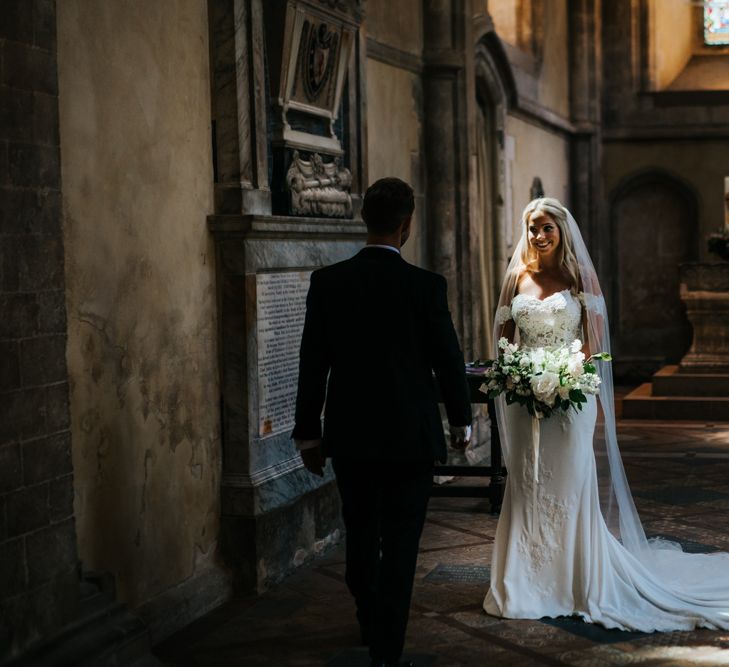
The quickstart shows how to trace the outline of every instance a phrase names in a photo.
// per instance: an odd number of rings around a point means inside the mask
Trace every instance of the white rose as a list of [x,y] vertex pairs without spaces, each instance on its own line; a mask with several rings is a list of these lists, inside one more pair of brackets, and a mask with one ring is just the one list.
[[575,339],[571,345],[570,346],[570,351],[574,353],[574,352],[578,352],[582,349],[583,345],[581,341],[579,339]]
[[509,343],[507,338],[503,337],[501,337],[498,342],[498,347],[501,349],[506,349],[507,346],[508,348]]
[[512,354],[506,353],[503,358],[505,363],[508,364],[512,364],[514,361],[514,357]]
[[519,362],[519,366],[522,368],[527,368],[530,364],[531,362],[528,356],[522,356]]
[[567,370],[572,376],[576,378],[581,377],[584,373],[584,367],[581,359],[577,357],[572,357],[569,361],[567,365]]
[[559,376],[554,372],[546,371],[538,375],[533,376],[530,382],[533,393],[537,399],[551,406],[559,386]]
[[566,385],[564,386],[560,386],[558,389],[558,393],[561,399],[566,401],[569,397],[570,387]]

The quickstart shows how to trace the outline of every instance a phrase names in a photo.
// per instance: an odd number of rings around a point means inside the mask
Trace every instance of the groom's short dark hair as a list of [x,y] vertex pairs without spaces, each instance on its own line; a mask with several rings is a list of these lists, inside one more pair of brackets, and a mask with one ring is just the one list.
[[393,177],[386,177],[372,183],[365,193],[362,210],[362,216],[369,230],[378,234],[389,234],[395,231],[414,211],[414,196],[412,187],[400,179]]

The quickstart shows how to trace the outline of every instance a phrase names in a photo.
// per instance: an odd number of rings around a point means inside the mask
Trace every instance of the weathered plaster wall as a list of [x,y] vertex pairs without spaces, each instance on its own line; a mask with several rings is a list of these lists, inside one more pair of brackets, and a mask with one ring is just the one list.
[[536,80],[536,91],[527,93],[535,96],[538,103],[565,118],[569,117],[569,44],[567,2],[563,0],[533,0],[526,2],[519,0],[501,0],[488,3],[488,10],[499,38],[508,45],[524,52],[522,57],[513,59],[513,66],[527,69]]
[[[698,204],[698,227],[701,236],[720,229],[724,218],[724,177],[729,174],[726,157],[729,152],[729,141],[708,140],[703,141],[622,143],[618,142],[606,144],[604,150],[605,193],[609,194],[627,178],[644,171],[657,169],[668,173],[682,181],[695,193]],[[712,259],[706,249],[706,244],[699,239],[700,258],[705,260]]]
[[388,0],[370,0],[366,7],[365,29],[368,39],[385,45],[394,51],[390,64],[368,57],[366,67],[367,101],[368,183],[387,176],[395,176],[409,182],[415,190],[416,204],[411,237],[403,249],[403,256],[410,262],[423,265],[425,259],[424,208],[423,175],[425,169],[423,141],[423,100],[422,79],[419,74],[403,67],[396,53],[401,52],[420,59],[423,49],[423,13],[422,0],[402,0],[395,11]]
[[556,112],[565,119],[570,116],[569,103],[569,46],[567,4],[566,0],[544,0],[544,27],[542,62],[539,78],[539,86],[538,99],[540,103]]
[[76,520],[80,556],[86,568],[113,572],[121,599],[136,607],[199,573],[213,561],[218,531],[220,455],[213,255],[205,218],[212,210],[212,186],[207,11],[205,0],[172,0],[168,2],[66,0],[58,4],[61,141],[65,228],[68,340]]
[[546,196],[555,196],[569,207],[569,145],[566,138],[510,115],[507,119],[507,135],[514,138],[514,156],[510,163],[512,191],[512,217],[514,233],[514,241],[518,240],[521,231],[519,227],[521,214],[525,206],[530,200],[530,190],[534,177],[540,177]]
[[692,55],[692,40],[697,27],[694,22],[694,9],[691,3],[681,0],[652,0],[649,6],[649,15],[651,38],[651,64],[653,84],[657,89],[666,88],[684,68]]
[[366,4],[366,28],[368,37],[414,55],[420,55],[423,47],[423,29],[422,0],[398,0],[396,8],[389,0],[369,0]]
[[422,89],[420,77],[412,72],[379,62],[368,58],[367,65],[368,183],[386,176],[395,176],[409,182],[416,190],[416,206],[411,237],[403,250],[403,256],[409,261],[421,265],[424,258],[423,239],[423,195],[420,183],[424,157],[421,153],[422,131]]
[[519,2],[516,0],[500,0],[497,2],[491,2],[487,3],[487,9],[493,21],[495,29],[501,40],[507,42],[512,45],[518,46],[518,8]]

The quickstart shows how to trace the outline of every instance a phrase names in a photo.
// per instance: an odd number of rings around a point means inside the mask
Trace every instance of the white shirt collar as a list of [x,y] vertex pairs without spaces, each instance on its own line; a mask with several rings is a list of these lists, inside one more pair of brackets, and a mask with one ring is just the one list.
[[400,254],[400,250],[394,246],[377,244],[368,244],[364,247],[369,248],[382,248],[390,250]]

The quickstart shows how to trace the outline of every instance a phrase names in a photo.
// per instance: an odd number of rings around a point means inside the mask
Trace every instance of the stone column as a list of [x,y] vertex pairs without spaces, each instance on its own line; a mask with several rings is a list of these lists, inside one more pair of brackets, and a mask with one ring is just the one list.
[[475,115],[475,99],[474,46],[471,37],[471,3],[466,0],[433,0],[424,4],[424,90],[426,166],[426,201],[425,220],[427,256],[430,268],[446,277],[449,289],[449,305],[466,357],[472,356],[475,341],[473,320],[479,313],[477,253],[473,251],[474,240],[470,224],[469,202],[472,174],[470,155],[475,153],[473,142]]
[[570,97],[572,121],[576,129],[571,142],[571,200],[568,204],[581,230],[599,273],[607,268],[610,260],[601,169],[601,117],[602,61],[600,28],[601,0],[569,0],[569,31],[571,47],[570,68]]
[[265,214],[271,212],[271,197],[268,175],[268,154],[263,15],[262,0],[210,0],[208,5],[211,37],[212,120],[214,155],[215,211],[220,214]]

